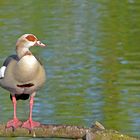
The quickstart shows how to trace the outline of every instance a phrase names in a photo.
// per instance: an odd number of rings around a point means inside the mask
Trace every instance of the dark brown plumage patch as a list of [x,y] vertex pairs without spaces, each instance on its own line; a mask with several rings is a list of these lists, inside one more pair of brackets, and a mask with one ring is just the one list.
[[[31,95],[27,94],[15,94],[16,101],[17,100],[25,100],[29,99],[29,96]],[[12,101],[12,95],[10,93],[10,98]]]
[[27,87],[31,87],[35,85],[33,83],[29,83],[29,84],[17,85],[17,87],[23,88]]
[[29,35],[25,38],[29,41],[32,41],[33,42],[37,40],[37,38],[36,37],[32,35]]

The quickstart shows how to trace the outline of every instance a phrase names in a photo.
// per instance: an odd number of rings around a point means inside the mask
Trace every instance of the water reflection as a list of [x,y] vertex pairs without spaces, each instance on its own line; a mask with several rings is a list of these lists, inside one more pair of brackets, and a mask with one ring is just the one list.
[[[39,92],[36,98],[36,103],[34,109],[34,119],[42,122],[43,123],[62,123],[78,125],[90,126],[93,121],[97,120],[103,123],[105,127],[115,129],[128,134],[139,135],[139,115],[140,117],[139,106],[140,90],[139,86],[140,82],[139,73],[139,28],[140,23],[139,12],[139,2],[134,0],[124,1],[91,1],[78,0],[76,1],[50,1],[50,0],[41,2],[36,0],[36,3],[32,1],[22,2],[4,1],[2,0],[0,5],[1,17],[0,15],[1,41],[1,48],[0,63],[2,64],[4,57],[14,52],[15,41],[22,33],[34,33],[42,40],[49,45],[47,49],[33,48],[32,51],[41,58],[47,70],[48,79],[46,84]],[[1,113],[0,122],[6,122],[12,115],[12,108],[7,91],[0,89],[1,93],[0,115]],[[28,101],[18,103],[18,117],[25,120],[28,113]]]

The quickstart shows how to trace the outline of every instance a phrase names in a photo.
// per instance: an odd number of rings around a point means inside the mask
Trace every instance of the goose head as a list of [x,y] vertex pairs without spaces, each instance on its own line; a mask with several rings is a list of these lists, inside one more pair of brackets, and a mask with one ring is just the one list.
[[42,43],[42,42],[38,40],[36,36],[32,34],[26,34],[22,35],[17,41],[16,44],[16,51],[19,58],[20,58],[25,54],[23,53],[30,52],[29,49],[30,47],[35,46],[45,47],[46,45]]

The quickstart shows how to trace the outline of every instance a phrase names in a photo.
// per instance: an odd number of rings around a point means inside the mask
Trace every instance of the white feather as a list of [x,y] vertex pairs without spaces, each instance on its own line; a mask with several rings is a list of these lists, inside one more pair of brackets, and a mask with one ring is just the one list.
[[5,69],[6,71],[6,66],[2,66],[0,69],[0,78],[3,78],[4,77]]

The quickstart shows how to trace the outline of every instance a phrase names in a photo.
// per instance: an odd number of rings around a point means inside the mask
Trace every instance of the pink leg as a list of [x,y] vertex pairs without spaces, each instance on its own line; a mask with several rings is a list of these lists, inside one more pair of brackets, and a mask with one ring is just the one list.
[[20,126],[21,126],[22,122],[18,120],[17,116],[16,115],[16,100],[15,96],[12,96],[12,99],[14,110],[13,120],[8,121],[6,126],[7,128],[11,127],[16,128]]
[[30,108],[29,119],[23,123],[22,127],[26,128],[30,130],[34,128],[35,127],[41,126],[40,125],[40,123],[38,122],[33,121],[32,118],[32,111],[34,102],[34,98],[32,95],[30,98]]

